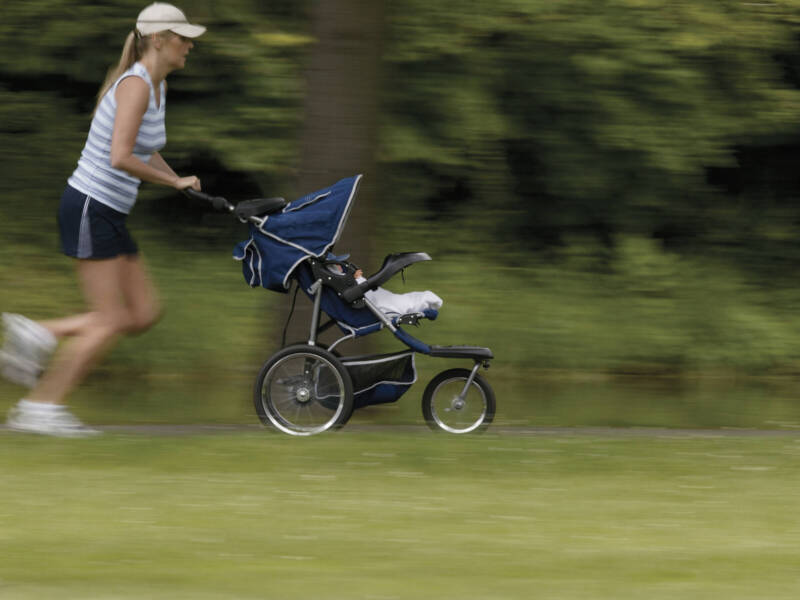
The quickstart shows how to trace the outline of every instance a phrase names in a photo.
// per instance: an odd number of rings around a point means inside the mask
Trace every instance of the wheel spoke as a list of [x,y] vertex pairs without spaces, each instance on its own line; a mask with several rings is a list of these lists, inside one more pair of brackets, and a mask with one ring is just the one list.
[[454,432],[464,432],[476,428],[482,422],[486,409],[486,402],[482,392],[478,386],[472,385],[463,399],[459,396],[467,379],[458,378],[442,382],[434,395],[432,410],[433,415],[443,429]]
[[296,350],[290,348],[283,351],[266,364],[262,371],[260,388],[256,396],[257,408],[261,407],[266,418],[282,431],[297,435],[308,435],[326,430],[342,419],[343,413],[347,418],[352,408],[352,394],[347,374],[338,362],[323,350]]
[[476,374],[465,391],[465,386],[472,376],[471,371],[464,369],[452,369],[439,374],[429,383],[423,396],[423,411],[428,425],[435,430],[441,430],[456,434],[467,433],[485,428],[493,419],[495,401],[491,389],[485,381]]

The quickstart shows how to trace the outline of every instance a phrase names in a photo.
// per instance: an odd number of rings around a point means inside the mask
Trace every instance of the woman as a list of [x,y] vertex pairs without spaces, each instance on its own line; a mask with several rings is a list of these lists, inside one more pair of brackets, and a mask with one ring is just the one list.
[[[179,177],[158,153],[167,141],[164,124],[166,76],[172,71],[183,67],[193,39],[205,32],[205,27],[189,24],[184,14],[171,4],[153,3],[139,14],[135,30],[128,35],[118,67],[111,70],[100,92],[85,148],[62,196],[58,216],[64,253],[76,259],[77,271],[90,312],[50,321],[34,322],[20,315],[4,314],[5,343],[0,356],[5,377],[34,389],[10,411],[6,426],[15,430],[62,436],[81,436],[99,433],[78,421],[64,406],[65,398],[119,335],[145,331],[158,320],[160,309],[156,291],[138,254],[137,246],[125,228],[125,218],[135,203],[140,180],[179,189],[202,188],[196,176]],[[60,338],[71,337],[39,379]]]

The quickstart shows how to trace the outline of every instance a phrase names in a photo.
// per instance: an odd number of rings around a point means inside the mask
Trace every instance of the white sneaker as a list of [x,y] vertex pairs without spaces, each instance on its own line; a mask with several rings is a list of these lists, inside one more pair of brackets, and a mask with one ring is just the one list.
[[0,374],[6,379],[14,383],[31,388],[35,386],[41,374],[42,370],[37,364],[1,349],[0,351]]
[[4,329],[4,344],[0,352],[0,374],[12,382],[31,387],[35,385],[57,345],[57,340],[51,332],[36,322],[17,314],[3,313],[2,317]]
[[26,400],[22,400],[9,411],[6,426],[10,429],[15,431],[63,437],[88,437],[102,433],[85,425],[63,406],[32,402]]

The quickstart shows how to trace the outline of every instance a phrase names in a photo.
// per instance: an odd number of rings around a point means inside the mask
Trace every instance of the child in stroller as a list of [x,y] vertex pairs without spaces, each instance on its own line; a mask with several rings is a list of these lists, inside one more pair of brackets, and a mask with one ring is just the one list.
[[[415,314],[424,316],[426,312],[437,311],[443,306],[443,300],[433,292],[428,290],[420,292],[414,291],[400,294],[391,292],[382,287],[377,287],[376,289],[365,292],[365,298],[369,299],[381,312],[390,317],[398,317]],[[348,270],[353,270],[353,277],[356,283],[362,283],[367,282],[361,269],[348,264],[344,265],[338,262],[331,262],[327,265],[329,271],[337,275],[346,275]]]
[[[398,400],[416,380],[415,354],[472,360],[472,368],[450,368],[433,377],[422,396],[422,413],[430,429],[458,434],[484,430],[496,414],[493,389],[477,371],[488,368],[493,355],[490,349],[476,346],[430,346],[407,333],[402,327],[437,317],[442,300],[431,292],[394,294],[380,287],[394,275],[415,263],[432,259],[423,252],[407,252],[387,255],[379,271],[365,278],[345,257],[337,257],[331,253],[346,223],[362,175],[358,175],[289,203],[280,198],[241,202],[235,208],[225,200],[193,192],[188,193],[234,212],[241,221],[249,223],[250,237],[236,246],[233,257],[241,262],[244,278],[251,287],[261,287],[286,294],[293,282],[314,302],[307,342],[282,347],[265,362],[256,379],[253,402],[259,419],[290,435],[310,435],[343,426],[356,408]],[[335,348],[342,342],[375,332],[387,328],[406,348],[391,354],[342,357]],[[344,335],[326,347],[317,341],[320,333],[337,326]],[[330,318],[325,324],[319,323],[324,314]]]

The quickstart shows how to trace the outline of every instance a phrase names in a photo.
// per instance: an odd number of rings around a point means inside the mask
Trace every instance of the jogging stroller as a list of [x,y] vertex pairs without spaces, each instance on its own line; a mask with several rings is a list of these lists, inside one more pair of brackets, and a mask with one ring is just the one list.
[[[241,221],[249,223],[250,238],[235,246],[234,259],[241,261],[244,278],[250,286],[288,294],[293,280],[313,303],[308,341],[283,347],[265,362],[255,381],[253,404],[260,421],[290,435],[311,435],[343,426],[356,408],[396,401],[417,381],[415,355],[472,360],[472,368],[453,368],[441,372],[429,382],[423,393],[422,410],[426,422],[433,430],[461,434],[486,429],[495,415],[495,398],[492,388],[478,372],[481,367],[488,368],[493,355],[488,347],[428,345],[407,333],[402,327],[437,317],[438,311],[429,309],[413,314],[387,316],[364,295],[414,263],[431,260],[425,252],[406,252],[386,255],[381,268],[359,284],[354,277],[356,267],[347,261],[348,257],[331,254],[346,224],[362,175],[356,175],[289,203],[281,198],[249,200],[233,206],[224,199],[191,191],[189,195],[210,201],[215,207],[232,211]],[[340,343],[386,329],[407,347],[396,353],[345,357],[336,352]],[[336,326],[343,335],[327,347],[317,341],[321,333]],[[324,314],[330,318],[323,324]]]

